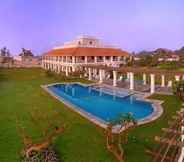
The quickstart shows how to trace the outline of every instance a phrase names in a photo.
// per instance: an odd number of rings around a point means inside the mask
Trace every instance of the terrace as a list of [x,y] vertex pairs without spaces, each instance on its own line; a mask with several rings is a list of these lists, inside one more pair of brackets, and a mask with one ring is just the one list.
[[172,86],[174,82],[183,79],[184,75],[184,72],[180,71],[170,71],[153,69],[141,68],[128,68],[124,67],[119,69],[120,68],[115,68],[103,66],[94,66],[88,65],[90,66],[84,66],[85,72],[88,76],[88,80],[94,80],[100,83],[111,85],[115,87],[125,88],[130,90],[131,91],[137,91],[141,92],[150,93],[152,94],[156,92],[156,93],[167,94],[172,94]]

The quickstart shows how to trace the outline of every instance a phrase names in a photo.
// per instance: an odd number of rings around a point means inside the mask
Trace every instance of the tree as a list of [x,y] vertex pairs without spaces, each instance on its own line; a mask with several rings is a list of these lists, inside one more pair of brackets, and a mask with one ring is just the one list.
[[176,94],[178,96],[184,101],[184,81],[183,80],[181,81],[176,81],[173,86],[173,90],[174,94]]
[[138,63],[139,66],[150,66],[152,63],[153,58],[152,55],[143,55],[139,58],[141,58],[139,62]]
[[22,47],[22,51],[19,55],[19,56],[23,56],[28,57],[28,56],[33,57],[34,56],[31,50],[30,50],[23,48]]
[[5,57],[10,57],[10,53],[9,49],[8,49],[5,47],[4,47],[0,49],[0,56]]
[[[135,119],[134,118],[131,113],[127,113],[123,114],[123,113],[119,115],[118,116],[118,117],[113,120],[109,122],[107,129],[106,144],[108,150],[117,158],[119,162],[123,162],[124,156],[124,151],[122,147],[122,143],[123,144],[127,143],[128,139],[128,133],[129,129],[134,127],[137,123]],[[114,140],[113,127],[116,126],[115,128],[116,130],[117,136],[117,140]],[[125,138],[122,138],[123,137]]]

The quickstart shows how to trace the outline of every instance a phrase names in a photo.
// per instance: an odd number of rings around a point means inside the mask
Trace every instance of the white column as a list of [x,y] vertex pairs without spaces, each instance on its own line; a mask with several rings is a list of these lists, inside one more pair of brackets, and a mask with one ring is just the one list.
[[88,68],[88,79],[91,80],[92,80],[92,76],[91,71],[92,73],[91,68]]
[[144,72],[143,77],[143,85],[146,85],[146,74]]
[[75,56],[72,56],[72,65],[73,63],[72,68],[72,72],[75,72],[75,65],[74,64],[76,63]]
[[72,56],[72,62],[74,65],[75,61],[75,56]]
[[88,74],[86,66],[84,69],[84,77],[87,77],[87,72]]
[[66,66],[65,69],[66,76],[69,76],[69,73],[68,68],[70,67]]
[[72,72],[75,72],[75,66],[73,64],[72,68]]
[[103,70],[100,69],[99,72],[99,83],[102,83],[103,81]]
[[123,59],[124,64],[126,64],[126,56],[124,56]]
[[150,92],[151,94],[155,93],[155,74],[150,74],[151,79]]
[[165,75],[161,75],[161,87],[165,87]]
[[176,75],[175,78],[176,81],[180,81],[180,76],[178,75]]
[[97,63],[97,56],[94,57],[94,62]]
[[172,80],[169,80],[168,83],[167,87],[168,85],[168,87],[172,87]]
[[68,63],[69,61],[67,60],[69,60],[67,55],[66,57],[66,61],[64,62]]
[[130,90],[134,90],[134,73],[130,72],[129,74],[130,82]]
[[113,86],[117,86],[117,71],[113,71]]
[[93,71],[93,77],[95,78],[97,74],[97,69],[94,68]]
[[68,66],[68,72],[71,73],[71,68],[72,67]]
[[113,56],[111,56],[111,62],[113,62]]
[[86,55],[85,58],[85,62],[87,65],[88,60]]
[[106,61],[106,57],[104,55],[103,60],[104,64]]
[[42,57],[41,63],[41,67],[44,68],[45,66],[44,65],[44,61]]

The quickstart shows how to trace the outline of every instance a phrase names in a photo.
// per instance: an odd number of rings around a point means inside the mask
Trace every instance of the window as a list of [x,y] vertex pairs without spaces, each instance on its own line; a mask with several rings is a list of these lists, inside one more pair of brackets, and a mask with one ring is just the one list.
[[89,44],[92,45],[92,41],[90,41]]
[[110,60],[110,57],[108,56],[106,56],[106,60]]

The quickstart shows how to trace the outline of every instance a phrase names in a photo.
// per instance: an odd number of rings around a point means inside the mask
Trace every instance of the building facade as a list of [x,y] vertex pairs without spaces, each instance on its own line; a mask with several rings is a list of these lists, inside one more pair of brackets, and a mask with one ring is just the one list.
[[59,72],[63,71],[74,72],[81,68],[84,65],[101,65],[113,67],[118,67],[122,64],[126,64],[126,60],[131,56],[128,53],[116,47],[107,45],[104,45],[100,40],[93,37],[85,36],[81,36],[83,37],[79,37],[74,40],[70,42],[66,42],[63,46],[56,47],[42,56],[42,67],[45,69],[53,71]]

